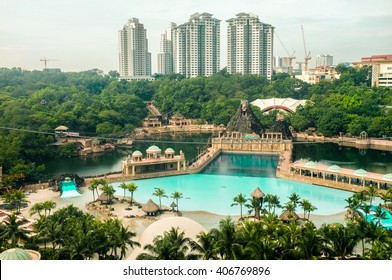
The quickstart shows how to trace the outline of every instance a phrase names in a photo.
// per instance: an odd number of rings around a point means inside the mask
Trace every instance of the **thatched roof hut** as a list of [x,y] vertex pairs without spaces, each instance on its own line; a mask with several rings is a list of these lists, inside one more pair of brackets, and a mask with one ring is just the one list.
[[265,195],[260,189],[258,186],[251,194],[251,197],[256,198],[263,198]]
[[174,212],[175,208],[175,207],[177,207],[177,205],[174,201],[170,204],[170,206]]
[[149,199],[147,203],[143,206],[142,205],[142,210],[148,215],[155,215],[159,210],[159,206],[150,199]]
[[97,201],[100,201],[102,205],[103,204],[111,204],[114,199],[115,199],[117,198],[113,195],[110,195],[109,197],[104,193],[102,192],[97,199]]
[[278,217],[284,222],[289,222],[296,221],[300,218],[299,217],[295,212],[286,210],[284,211],[283,211],[281,215]]

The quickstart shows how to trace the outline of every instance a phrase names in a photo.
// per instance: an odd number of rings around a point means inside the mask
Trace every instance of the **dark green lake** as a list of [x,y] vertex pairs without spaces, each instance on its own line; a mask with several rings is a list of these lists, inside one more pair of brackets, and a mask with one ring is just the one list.
[[[177,155],[181,149],[183,151],[187,160],[190,161],[196,157],[199,151],[201,151],[207,142],[210,135],[178,136],[177,137],[164,136],[151,140],[147,139],[135,142],[133,149],[119,149],[102,154],[95,154],[83,157],[68,158],[59,160],[49,160],[44,162],[48,176],[56,175],[64,173],[76,173],[80,176],[98,175],[112,172],[121,171],[121,161],[134,151],[139,150],[145,155],[146,150],[150,145],[155,145],[161,148],[162,152],[167,148],[173,148]],[[362,150],[351,147],[345,147],[330,143],[303,143],[294,145],[293,160],[306,159],[321,162],[328,164],[336,164],[342,167],[357,169],[362,168],[370,172],[375,172],[384,174],[388,173],[392,173],[392,152],[368,149],[369,150]],[[244,163],[244,169],[237,172],[246,172],[248,176],[258,172],[266,172],[264,176],[268,176],[272,171],[266,171],[276,169],[275,160],[271,157],[270,166],[260,166],[249,157],[248,163]],[[220,162],[214,161],[209,168],[212,173],[214,168],[224,170],[224,166],[220,166]]]

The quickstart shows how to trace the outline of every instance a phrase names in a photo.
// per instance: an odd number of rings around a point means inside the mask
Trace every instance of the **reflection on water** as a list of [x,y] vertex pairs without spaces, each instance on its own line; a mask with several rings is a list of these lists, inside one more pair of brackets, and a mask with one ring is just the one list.
[[310,143],[308,144],[294,144],[293,156],[293,160],[306,159],[331,165],[335,164],[341,167],[345,168],[358,169],[362,168],[370,172],[374,172],[383,174],[392,173],[392,152],[371,149],[363,150],[352,147],[346,147],[331,143]]
[[237,154],[222,154],[212,161],[201,173],[204,174],[219,174],[223,175],[244,176],[267,177],[275,177],[275,172],[279,159],[277,155],[261,155],[241,154],[241,157]]
[[[181,150],[185,153],[186,159],[190,161],[197,156],[198,152],[202,150],[204,145],[199,143],[206,143],[211,135],[198,135],[197,137],[188,135],[177,138],[167,136],[163,136],[154,140],[147,140],[135,143],[135,147],[127,150],[117,150],[102,154],[96,154],[87,156],[54,160],[49,160],[43,162],[46,166],[48,176],[51,176],[66,173],[76,173],[80,176],[98,175],[113,172],[117,172],[121,171],[121,161],[126,158],[127,154],[131,154],[134,150],[139,149],[144,155],[146,149],[152,145],[156,145],[162,149],[162,151],[169,147],[173,148],[177,154]],[[392,173],[392,152],[375,150],[366,150],[365,154],[361,154],[360,150],[352,147],[344,147],[331,143],[311,143],[307,144],[294,144],[293,160],[297,160],[302,158],[329,164],[335,164],[345,168],[357,169],[361,168],[371,172],[375,172],[384,174],[388,173]],[[269,160],[263,163],[258,161],[258,157],[252,158],[248,156],[236,165],[242,166],[236,170],[232,167],[231,173],[250,176],[259,176],[272,177],[275,175],[270,170],[275,169],[277,163],[273,157]],[[217,170],[223,174],[227,174],[225,163],[216,161],[209,166],[203,173],[213,172]],[[236,159],[227,154],[228,160],[234,161]],[[183,143],[173,143],[174,141],[183,142]],[[160,141],[168,141],[166,144]]]

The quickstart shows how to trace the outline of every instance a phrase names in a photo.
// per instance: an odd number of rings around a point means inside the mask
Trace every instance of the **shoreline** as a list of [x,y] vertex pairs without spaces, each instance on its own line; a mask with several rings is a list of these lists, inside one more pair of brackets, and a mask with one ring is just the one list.
[[[130,207],[129,201],[130,197],[126,196],[124,201],[122,201],[123,196],[116,196],[115,202],[107,207],[113,208],[113,211],[109,211],[104,205],[100,205],[100,202],[96,201],[94,202],[99,209],[90,209],[93,198],[91,192],[84,188],[82,190],[81,196],[68,198],[61,198],[59,193],[47,188],[28,194],[27,199],[30,202],[27,207],[21,209],[21,215],[28,219],[32,220],[38,217],[37,214],[30,216],[29,211],[35,203],[51,200],[56,203],[56,207],[52,210],[52,214],[61,208],[72,205],[86,213],[90,213],[100,221],[113,218],[118,218],[124,226],[136,234],[134,240],[139,241],[146,229],[156,222],[167,218],[180,216],[191,220],[199,224],[208,231],[219,226],[220,221],[229,217],[234,221],[238,221],[240,215],[220,215],[201,210],[187,211],[180,211],[181,215],[176,212],[171,211],[167,206],[162,205],[162,208],[167,210],[155,217],[147,217],[141,209],[135,206]],[[310,214],[310,220],[318,228],[324,224],[339,223],[344,224],[346,211],[327,215]],[[134,250],[129,248],[124,259],[128,259]],[[180,230],[190,231],[185,224]],[[301,219],[303,215],[301,212],[297,212]],[[135,217],[129,218],[132,214]],[[243,217],[250,217],[248,214]]]
[[[92,214],[98,219],[117,218],[123,222],[124,226],[130,226],[130,229],[139,232],[138,228],[147,226],[156,221],[167,217],[178,216],[176,212],[172,212],[169,207],[162,205],[164,212],[158,216],[150,217],[144,217],[144,211],[135,206],[131,206],[132,210],[125,209],[130,207],[129,201],[130,197],[126,196],[125,202],[122,202],[122,196],[117,196],[110,208],[115,208],[110,212],[104,205],[100,205],[100,202],[95,201],[97,208],[93,209],[89,206],[92,202],[92,194],[87,189],[83,189],[81,196],[68,198],[61,198],[58,192],[53,191],[50,189],[42,189],[28,195],[26,199],[30,202],[27,207],[21,209],[21,214],[28,219],[35,219],[37,215],[30,216],[29,211],[35,203],[51,200],[56,203],[56,208],[52,210],[54,212],[61,208],[72,205],[80,209],[84,212]],[[220,221],[229,217],[235,220],[239,220],[239,215],[222,215],[209,212],[202,210],[182,211],[180,210],[181,216],[191,219],[199,223],[208,230],[212,228],[217,227]],[[334,222],[344,223],[345,210],[337,213],[326,215],[314,214],[310,214],[310,219],[316,226],[320,226],[324,223],[336,223]],[[126,217],[132,215],[135,217],[130,218]],[[298,216],[303,217],[299,211]],[[250,217],[248,214],[243,217]]]

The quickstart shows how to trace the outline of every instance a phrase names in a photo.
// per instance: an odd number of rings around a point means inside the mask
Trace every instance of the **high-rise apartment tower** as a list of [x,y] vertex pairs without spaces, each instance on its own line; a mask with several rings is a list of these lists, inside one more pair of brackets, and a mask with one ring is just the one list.
[[332,66],[333,64],[333,56],[329,55],[320,54],[322,55],[316,55],[316,67],[323,67]]
[[216,73],[220,70],[220,20],[213,18],[211,13],[195,13],[190,18],[189,22],[179,25],[176,29],[173,48],[174,50],[174,71],[187,77],[205,76],[209,76]]
[[166,75],[171,74],[174,72],[174,54],[173,56],[174,46],[173,48],[175,35],[177,25],[175,23],[171,23],[169,27],[166,30],[161,36],[160,47],[160,52],[158,55],[158,71],[156,71],[160,74]]
[[254,74],[266,76],[270,80],[273,73],[273,39],[274,27],[259,20],[258,16],[250,13],[238,13],[235,18],[227,20],[228,26],[227,43],[228,41],[227,62],[227,69],[229,73]]
[[148,52],[148,46],[147,33],[143,23],[142,25],[136,17],[128,20],[127,24],[118,32],[119,36],[119,66],[120,78],[138,79],[141,78],[151,76],[151,53]]

